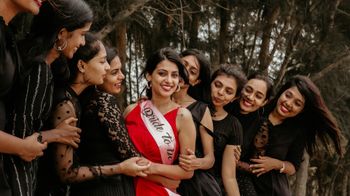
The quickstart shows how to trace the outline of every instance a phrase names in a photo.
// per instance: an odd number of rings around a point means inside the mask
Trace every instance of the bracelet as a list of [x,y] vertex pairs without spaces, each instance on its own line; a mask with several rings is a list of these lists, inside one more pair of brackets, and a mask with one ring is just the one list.
[[42,134],[40,130],[38,133],[39,134],[37,138],[37,140],[39,143],[43,143],[42,138]]
[[282,168],[278,171],[281,173],[283,173],[286,168],[285,169],[285,164],[283,160],[282,163]]

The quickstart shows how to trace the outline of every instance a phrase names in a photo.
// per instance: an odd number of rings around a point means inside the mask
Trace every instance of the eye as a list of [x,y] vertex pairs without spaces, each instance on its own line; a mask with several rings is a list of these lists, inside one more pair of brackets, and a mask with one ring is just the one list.
[[172,73],[171,77],[172,76],[174,78],[178,78],[179,76],[180,75],[176,72],[177,73]]
[[293,97],[291,92],[287,91],[285,94],[286,97],[288,98],[292,98]]
[[163,77],[167,75],[167,72],[165,71],[159,71],[158,74],[159,75]]
[[303,105],[304,104],[300,101],[296,101],[295,104],[297,107],[302,107]]
[[222,86],[221,82],[216,81],[215,80],[214,85],[216,88],[221,88]]
[[234,93],[233,90],[229,89],[227,89],[226,92],[228,95],[232,95]]
[[254,92],[253,91],[253,89],[249,86],[247,86],[244,88],[245,92],[250,93]]
[[117,75],[118,74],[120,70],[119,69],[115,69],[111,71],[111,75]]
[[263,99],[264,97],[264,95],[260,93],[257,93],[256,96],[257,99]]

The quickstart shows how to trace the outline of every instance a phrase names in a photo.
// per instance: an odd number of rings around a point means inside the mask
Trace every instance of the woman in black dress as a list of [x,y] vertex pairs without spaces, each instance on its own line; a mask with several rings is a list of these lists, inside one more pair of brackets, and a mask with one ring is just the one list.
[[[89,30],[93,16],[91,10],[87,4],[80,0],[73,1],[67,0],[51,0],[43,2],[39,15],[34,16],[30,32],[27,39],[20,44],[23,60],[23,67],[21,67],[19,79],[15,85],[16,90],[13,100],[14,106],[7,124],[9,133],[18,137],[24,138],[38,131],[43,131],[39,139],[43,142],[60,142],[75,145],[79,140],[79,134],[80,130],[68,124],[75,119],[70,119],[60,124],[55,129],[44,131],[42,130],[44,122],[49,115],[51,110],[53,86],[51,69],[51,65],[59,56],[71,58],[78,47],[84,44],[84,34]],[[33,195],[36,186],[37,160],[30,162],[26,162],[14,156],[7,156],[5,160],[6,173],[12,190],[12,195]]]
[[[207,101],[210,94],[210,81],[207,79],[210,78],[210,65],[209,61],[199,50],[193,49],[189,49],[181,52],[182,59],[189,76],[189,84],[182,83],[180,86],[180,90],[173,95],[173,100],[180,105],[187,108],[191,113],[196,126],[196,148],[195,152],[188,152],[192,155],[180,155],[179,161],[181,166],[188,170],[195,170],[192,178],[188,180],[182,180],[177,190],[180,195],[196,195],[200,196],[205,195],[221,195],[221,190],[215,179],[209,171],[212,167],[214,163],[213,131],[213,125],[211,115],[207,104],[202,101]],[[206,98],[197,94],[195,89],[201,89],[197,92],[205,92]],[[189,93],[190,89],[194,96],[195,97],[190,96]],[[192,159],[189,157],[196,155]]]
[[341,132],[334,118],[325,104],[318,88],[310,79],[304,76],[295,76],[282,87],[276,97],[266,106],[265,111],[261,118],[260,127],[252,143],[252,150],[250,156],[251,163],[250,168],[252,172],[256,177],[252,178],[258,195],[291,195],[288,182],[287,175],[291,175],[295,173],[301,163],[304,147],[311,154],[315,151],[316,143],[316,136],[320,137],[325,147],[329,146],[329,137],[334,144],[336,152],[341,155],[342,151],[340,144],[340,138]]
[[211,90],[212,105],[215,110],[212,115],[214,128],[214,133],[215,137],[214,141],[215,157],[215,163],[213,169],[214,175],[221,187],[223,195],[236,196],[240,195],[236,179],[236,160],[234,156],[235,149],[237,146],[242,144],[242,128],[240,122],[232,115],[227,112],[224,108],[224,106],[238,98],[242,88],[246,81],[245,75],[243,73],[237,65],[224,64],[212,75]]
[[[108,70],[103,82],[95,88],[91,88],[84,92],[81,98],[83,101],[83,114],[81,120],[81,127],[83,131],[81,136],[81,143],[78,150],[79,164],[91,167],[89,168],[97,167],[100,172],[98,178],[82,182],[72,184],[71,189],[71,195],[88,195],[123,196],[134,195],[133,178],[129,176],[144,176],[143,170],[147,169],[148,165],[137,165],[143,160],[131,142],[124,124],[124,120],[121,112],[117,104],[117,100],[115,96],[121,91],[122,83],[125,77],[122,72],[120,60],[115,50],[107,47],[107,60],[110,65],[110,69]],[[114,170],[108,170],[108,167],[112,168]]]
[[256,196],[257,194],[255,190],[254,185],[252,181],[251,171],[249,167],[250,160],[249,159],[248,153],[250,146],[259,126],[260,119],[260,115],[263,110],[261,109],[271,98],[273,89],[271,80],[266,76],[256,73],[249,76],[247,82],[244,86],[242,90],[240,98],[225,108],[240,121],[243,129],[243,143],[241,147],[241,154],[240,159],[237,164],[237,181],[239,186],[240,194],[244,196]]
[[[41,5],[34,0],[20,1],[10,0],[4,1],[0,1],[0,79],[0,153],[17,155],[25,161],[30,161],[43,154],[42,150],[46,148],[46,144],[42,144],[37,141],[38,133],[33,133],[32,135],[25,138],[16,137],[11,134],[5,132],[6,116],[6,105],[12,105],[11,100],[12,100],[11,91],[15,78],[17,78],[16,73],[18,70],[21,63],[14,34],[9,24],[13,18],[19,13],[28,12],[32,14],[38,14],[40,6]],[[11,195],[11,191],[5,176],[2,154],[0,154],[0,195],[5,196]]]

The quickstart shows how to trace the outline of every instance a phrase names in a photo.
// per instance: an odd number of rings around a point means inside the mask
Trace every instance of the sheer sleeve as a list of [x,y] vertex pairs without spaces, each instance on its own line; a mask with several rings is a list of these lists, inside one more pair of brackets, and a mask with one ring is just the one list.
[[117,104],[117,100],[114,96],[107,93],[100,92],[98,99],[98,117],[104,128],[104,130],[113,143],[113,145],[119,154],[122,159],[126,159],[131,157],[140,156],[140,153],[136,149],[131,141],[125,126],[123,117],[121,112]]
[[[97,166],[91,167],[80,167],[76,159],[75,161],[74,151],[73,147],[68,145],[62,144],[54,144],[54,155],[56,166],[57,171],[61,181],[70,183],[83,181],[101,176],[101,167]],[[76,117],[75,110],[71,101],[65,100],[57,105],[53,113],[52,118],[52,122],[55,127],[61,122],[66,119],[70,117]]]

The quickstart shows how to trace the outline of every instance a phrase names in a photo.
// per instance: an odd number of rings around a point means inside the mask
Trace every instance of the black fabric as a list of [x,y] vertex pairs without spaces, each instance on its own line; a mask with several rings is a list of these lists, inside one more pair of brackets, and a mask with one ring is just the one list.
[[[24,138],[31,135],[37,131],[42,131],[43,126],[51,111],[53,92],[52,74],[49,66],[44,62],[36,62],[36,64],[26,78],[23,78],[23,83],[16,82],[16,88],[15,96],[13,100],[14,104],[13,110],[10,114],[6,130],[17,137]],[[38,162],[34,160],[31,162],[27,162],[16,156],[8,155],[4,158],[7,174],[13,195],[17,195],[21,196],[25,195],[32,196],[36,187]]]
[[[182,180],[177,190],[178,193],[183,196],[204,196],[221,195],[221,190],[215,179],[212,175],[209,170],[195,170],[192,178],[188,180]],[[197,158],[202,158],[204,157],[202,141],[201,140],[200,131],[199,127],[208,105],[201,102],[197,101],[188,106],[187,109],[189,109],[192,115],[195,124],[196,130],[196,149],[195,153]],[[210,129],[206,131],[211,133]]]
[[[265,147],[265,152],[267,156],[284,161],[289,161],[298,169],[302,160],[302,158],[306,142],[306,131],[296,124],[291,121],[286,120],[282,123],[274,126],[270,123],[268,123],[269,135],[268,143]],[[286,174],[280,173],[276,169],[269,172],[258,177],[253,176],[252,178],[258,194],[261,195],[291,195],[290,189]],[[266,118],[261,119],[267,119],[267,115]]]
[[230,114],[226,114],[228,115],[223,119],[219,121],[213,120],[214,130],[214,146],[215,162],[213,167],[211,171],[213,172],[214,176],[219,184],[221,188],[222,191],[224,191],[224,188],[221,176],[222,161],[223,155],[226,145],[241,145],[243,141],[242,128],[241,124],[240,123],[237,118]]
[[[2,17],[0,15],[0,130],[4,130],[7,118],[6,115],[6,105],[9,105],[11,99],[10,94],[15,78],[16,69],[20,66],[20,60],[18,52],[14,35],[11,29],[5,23]],[[0,152],[0,196],[11,196],[11,191],[7,180],[8,180],[5,174],[3,156]]]
[[[35,195],[40,196],[57,196],[66,195],[69,191],[68,192],[69,187],[65,184],[61,182],[59,177],[56,171],[55,163],[55,159],[54,155],[56,150],[53,145],[49,145],[45,151],[44,156],[40,158],[39,162],[38,177],[38,185],[36,188]],[[80,117],[81,113],[81,109],[79,101],[78,96],[75,92],[70,86],[56,88],[54,92],[53,106],[58,107],[67,101],[71,102],[74,107],[74,113],[78,120],[77,123],[77,127],[79,127]],[[52,119],[50,119],[45,126],[49,129],[53,128]],[[74,157],[73,163],[77,162],[76,157]]]
[[[259,127],[260,121],[260,115],[261,111],[257,110],[257,111],[246,114],[240,113],[239,100],[233,102],[230,106],[230,113],[236,117],[240,122],[242,126],[243,134],[243,143],[241,147],[241,153],[240,162],[250,162],[250,156],[252,148],[250,148],[253,140]],[[257,194],[255,190],[254,184],[252,179],[253,175],[245,171],[239,170],[239,167],[237,167],[237,181],[240,191],[241,196],[256,196]]]
[[[110,94],[100,91],[96,89],[91,97],[81,97],[86,104],[83,109],[83,113],[81,123],[81,127],[83,131],[81,135],[81,143],[78,150],[79,161],[81,165],[108,165],[118,163],[130,157],[140,156],[141,155],[137,152],[128,135],[121,112],[118,107],[116,97]],[[114,195],[131,196],[135,194],[132,178],[122,175],[117,175],[110,177],[105,177],[81,183],[72,184],[72,195],[86,195],[90,196],[101,195]]]

